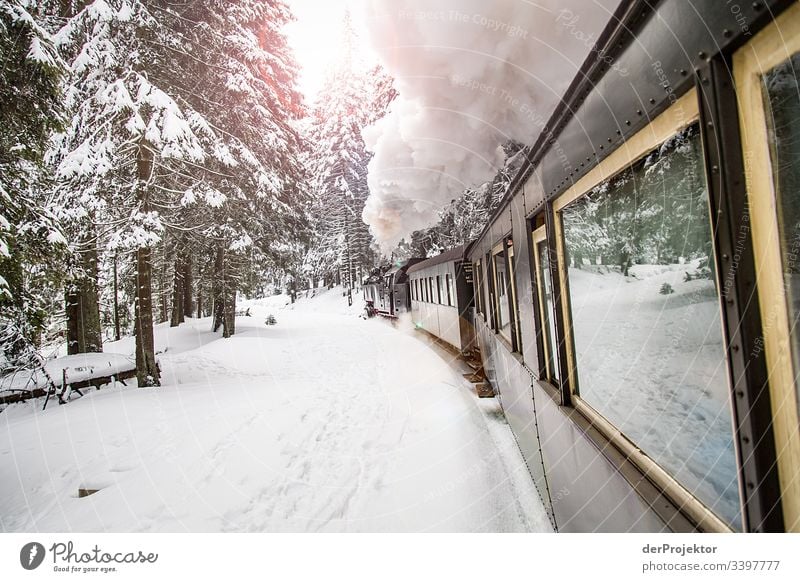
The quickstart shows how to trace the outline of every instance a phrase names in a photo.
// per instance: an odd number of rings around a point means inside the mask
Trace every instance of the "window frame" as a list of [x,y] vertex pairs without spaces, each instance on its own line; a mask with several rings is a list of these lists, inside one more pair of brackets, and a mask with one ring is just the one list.
[[[773,433],[778,454],[777,461],[784,518],[787,527],[800,523],[800,440],[798,402],[800,395],[795,379],[800,371],[800,363],[794,362],[789,311],[785,286],[777,201],[767,119],[768,111],[762,90],[762,76],[800,52],[800,6],[795,2],[733,55],[733,73],[738,103],[742,155],[748,162],[745,167],[745,179],[757,285],[766,365],[769,372],[769,388],[772,405]],[[789,401],[795,405],[779,405]]]
[[[511,348],[512,352],[519,352],[518,345],[518,323],[516,297],[513,269],[509,252],[510,245],[508,244],[512,237],[510,233],[492,247],[491,252],[492,277],[495,291],[494,295],[495,331]],[[499,291],[499,283],[497,265],[497,258],[500,254],[505,262],[505,276],[502,281],[508,308],[508,336],[502,329],[500,325],[501,301],[501,295]]]
[[[540,373],[544,371],[544,378],[549,382],[558,385],[560,374],[552,368],[559,368],[558,353],[557,346],[552,346],[549,325],[555,325],[555,322],[550,323],[551,319],[558,316],[554,302],[552,313],[547,312],[543,293],[544,283],[542,279],[543,273],[543,268],[539,254],[540,245],[548,246],[547,225],[543,224],[530,232],[531,239],[534,270],[535,299],[537,304],[533,307],[538,310],[538,321],[541,328],[536,335],[540,338],[540,346],[543,357]],[[551,288],[553,283],[551,278]]]
[[[553,221],[559,291],[563,298],[569,298],[565,243],[562,216],[563,209],[589,193],[592,189],[630,167],[674,136],[700,120],[700,106],[696,88],[691,88],[646,126],[633,135],[607,157],[578,180],[552,202],[554,217]],[[564,323],[564,343],[566,347],[566,370],[560,370],[569,388],[571,405],[621,451],[625,454],[687,515],[703,530],[714,532],[729,532],[734,531],[675,478],[645,453],[615,426],[576,393],[577,362],[575,353],[570,301],[562,299],[560,316]],[[725,335],[723,327],[720,331],[724,339]],[[734,436],[734,427],[732,422],[731,431]]]
[[485,322],[486,320],[486,316],[484,302],[484,294],[483,285],[484,281],[482,263],[481,259],[478,259],[474,264],[475,279],[474,283],[476,291],[476,308],[477,312]]

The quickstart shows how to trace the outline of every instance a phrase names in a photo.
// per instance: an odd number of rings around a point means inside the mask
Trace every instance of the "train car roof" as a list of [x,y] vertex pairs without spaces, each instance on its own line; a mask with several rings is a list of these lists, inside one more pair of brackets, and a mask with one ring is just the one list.
[[408,269],[408,273],[412,273],[432,267],[439,264],[456,260],[461,260],[465,259],[472,243],[472,242],[459,246],[444,252],[436,256],[415,264]]
[[381,276],[384,277],[399,272],[412,270],[413,266],[426,259],[422,258],[411,258],[396,264]]

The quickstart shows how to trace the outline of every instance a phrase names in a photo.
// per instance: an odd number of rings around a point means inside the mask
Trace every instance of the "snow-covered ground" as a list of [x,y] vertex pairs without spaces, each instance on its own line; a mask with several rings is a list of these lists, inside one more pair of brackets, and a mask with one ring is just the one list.
[[[42,412],[39,401],[10,405],[0,416],[0,531],[550,531],[550,525],[510,431],[495,400],[478,400],[462,376],[413,332],[395,328],[385,321],[361,319],[359,302],[350,308],[337,289],[290,306],[284,296],[242,302],[240,308],[250,307],[252,317],[237,317],[237,335],[227,340],[209,331],[209,320],[190,320],[178,328],[158,327],[156,335],[164,386],[154,389],[108,387]],[[131,337],[105,346],[109,353],[133,354]],[[78,488],[99,489],[97,493],[79,499]],[[264,325],[267,314],[276,316],[277,325]]]

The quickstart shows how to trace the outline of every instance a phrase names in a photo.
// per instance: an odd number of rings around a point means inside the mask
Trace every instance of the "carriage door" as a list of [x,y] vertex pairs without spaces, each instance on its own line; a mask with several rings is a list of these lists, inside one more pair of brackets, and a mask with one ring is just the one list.
[[546,235],[546,226],[541,226],[532,232],[535,267],[535,282],[537,289],[538,305],[541,327],[538,333],[541,342],[545,365],[544,371],[546,380],[556,383],[560,377],[558,366],[556,333],[555,329],[553,291],[550,270],[549,252]]

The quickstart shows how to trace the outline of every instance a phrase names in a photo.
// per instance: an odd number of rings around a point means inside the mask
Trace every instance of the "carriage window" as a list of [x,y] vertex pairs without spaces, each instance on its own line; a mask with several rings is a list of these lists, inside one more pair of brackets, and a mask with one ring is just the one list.
[[579,397],[610,421],[719,516],[735,527],[741,527],[738,486],[725,356],[713,260],[708,201],[699,129],[694,125],[561,211],[562,216]]
[[550,270],[549,252],[545,226],[541,226],[532,233],[534,248],[535,282],[537,286],[538,305],[541,324],[540,338],[544,355],[544,377],[552,382],[558,382],[560,376],[556,351],[558,345],[556,337],[556,332],[554,316],[554,304],[552,282]]
[[485,322],[486,318],[483,296],[484,294],[483,287],[483,273],[481,261],[477,261],[475,267],[475,285],[476,305],[478,313],[482,315]]
[[453,278],[448,272],[445,276],[445,281],[447,300],[447,306],[453,306],[454,304],[453,300],[454,296],[453,289]]
[[497,317],[497,330],[503,338],[510,342],[512,341],[511,332],[511,294],[508,285],[508,269],[506,253],[502,243],[493,250],[494,283],[495,289],[495,306]]
[[795,371],[800,370],[800,330],[797,325],[800,320],[800,78],[800,53],[795,55],[763,75],[763,87],[769,133],[769,141],[779,229],[784,283],[795,367]]
[[436,279],[437,303],[442,304],[442,295],[441,278],[437,274]]

